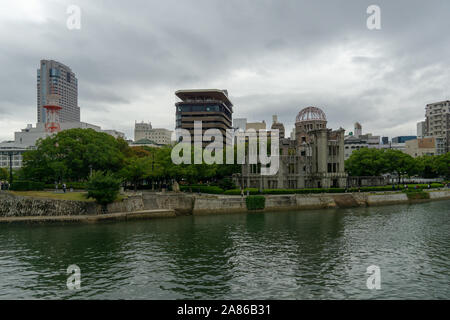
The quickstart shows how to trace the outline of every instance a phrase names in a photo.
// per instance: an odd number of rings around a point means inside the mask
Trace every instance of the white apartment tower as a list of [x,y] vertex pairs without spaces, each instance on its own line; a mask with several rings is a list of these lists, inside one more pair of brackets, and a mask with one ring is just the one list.
[[77,78],[70,68],[59,62],[52,60],[40,60],[40,69],[37,69],[37,122],[42,123],[46,121],[44,105],[47,103],[47,98],[49,94],[55,94],[60,95],[59,104],[62,108],[59,114],[60,122],[80,122],[80,109],[78,106],[78,93]]
[[442,138],[445,150],[445,152],[450,152],[450,101],[449,100],[428,104],[426,106],[425,136],[430,137]]

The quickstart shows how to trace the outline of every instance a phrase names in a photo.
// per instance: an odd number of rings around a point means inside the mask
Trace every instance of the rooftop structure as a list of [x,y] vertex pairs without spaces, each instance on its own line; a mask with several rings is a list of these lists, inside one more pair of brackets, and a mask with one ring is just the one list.
[[[198,89],[194,90],[179,90],[174,93],[181,100],[175,104],[176,108],[176,129],[185,129],[190,132],[192,142],[194,139],[194,122],[201,122],[202,126],[202,136],[207,129],[218,129],[222,134],[223,142],[225,144],[228,136],[227,129],[232,129],[232,121],[233,105],[228,97],[228,90],[210,89]],[[204,146],[210,143],[207,141],[203,141]]]
[[298,114],[296,118],[296,123],[306,121],[316,120],[327,121],[325,113],[319,108],[310,106],[301,110]]

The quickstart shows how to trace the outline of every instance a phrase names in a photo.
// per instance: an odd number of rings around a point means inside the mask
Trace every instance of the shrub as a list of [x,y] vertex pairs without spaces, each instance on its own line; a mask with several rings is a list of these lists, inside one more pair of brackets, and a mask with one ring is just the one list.
[[[241,195],[241,189],[233,189],[229,190],[227,190],[223,193],[226,195]],[[244,195],[246,195],[248,190],[250,195],[255,195],[259,194],[259,190],[256,188],[245,188],[244,191]]]
[[246,197],[246,206],[248,210],[261,210],[265,208],[265,198],[266,197],[257,195],[258,196],[250,196]]
[[236,187],[231,178],[225,177],[218,182],[218,186],[223,189],[226,190],[235,189]]
[[407,191],[405,192],[408,198],[408,199],[413,200],[426,199],[430,199],[430,196],[428,192],[425,192],[421,190],[417,190],[413,191]]
[[95,172],[90,179],[87,185],[88,194],[88,198],[94,198],[97,202],[103,206],[103,210],[106,211],[106,205],[114,201],[117,197],[119,193],[121,182],[121,180],[117,178],[113,175],[109,173]]
[[216,194],[220,194],[224,193],[224,190],[221,188],[216,186],[198,185],[187,185],[189,186],[183,185],[185,186],[180,186],[180,190],[186,192],[188,192],[192,190],[192,192],[197,193],[203,193]]
[[24,181],[15,181],[11,184],[10,189],[10,190],[19,191],[39,191],[44,190],[45,184],[40,182],[30,181],[22,180]]

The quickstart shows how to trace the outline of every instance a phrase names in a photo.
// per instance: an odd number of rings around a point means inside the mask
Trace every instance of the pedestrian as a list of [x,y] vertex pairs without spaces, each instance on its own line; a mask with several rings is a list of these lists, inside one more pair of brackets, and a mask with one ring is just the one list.
[[245,197],[244,196],[244,191],[242,187],[241,189],[241,198]]
[[63,192],[66,193],[66,185],[67,184],[63,183],[62,188],[63,188]]

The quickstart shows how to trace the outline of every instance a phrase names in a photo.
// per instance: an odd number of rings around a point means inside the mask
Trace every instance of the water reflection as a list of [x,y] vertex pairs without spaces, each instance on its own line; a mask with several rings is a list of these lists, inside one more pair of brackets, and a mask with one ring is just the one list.
[[[338,210],[316,210],[308,211],[226,215],[87,225],[0,225],[0,298],[86,298],[213,299],[242,299],[375,298],[449,298],[449,215],[450,200],[413,205]],[[82,273],[82,290],[73,292],[66,289],[66,268],[71,264],[78,264]],[[382,290],[372,292],[366,288],[366,269],[371,264],[380,265],[382,272]]]

